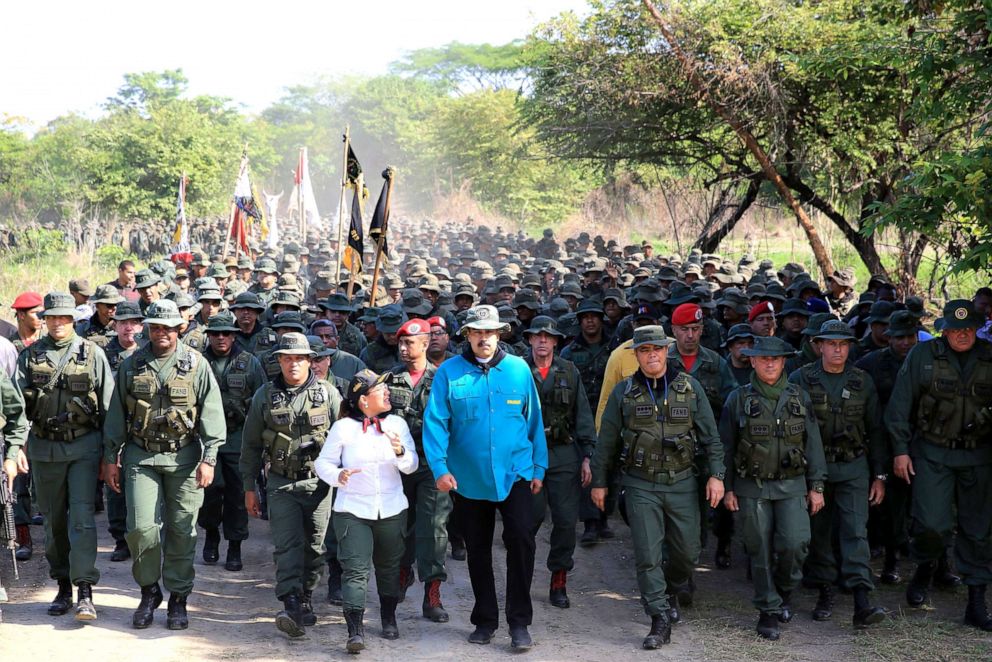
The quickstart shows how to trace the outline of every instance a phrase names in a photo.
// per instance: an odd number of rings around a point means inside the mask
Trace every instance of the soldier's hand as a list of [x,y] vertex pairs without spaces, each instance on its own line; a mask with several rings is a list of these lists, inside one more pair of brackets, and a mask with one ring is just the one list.
[[737,497],[733,491],[725,492],[724,499],[724,505],[727,510],[731,512],[735,512],[739,511],[739,503]]
[[452,490],[457,490],[457,483],[454,476],[450,473],[446,473],[439,478],[436,482],[436,488],[441,492],[447,493]]
[[197,487],[202,489],[210,486],[213,481],[214,475],[215,467],[202,461],[198,467],[196,473]]
[[543,486],[543,481],[535,478],[531,482],[531,490],[533,495],[537,495],[541,490]]
[[25,452],[24,452],[23,448],[19,448],[16,460],[16,465],[17,473],[22,474],[27,474],[30,468],[28,459]]
[[824,507],[824,498],[823,494],[814,490],[810,490],[808,493],[808,502],[810,515],[815,515]]
[[893,459],[893,473],[908,484],[911,483],[911,476],[915,476],[912,460],[908,454],[901,455],[896,455]]
[[117,493],[121,493],[120,484],[120,469],[116,462],[108,462],[104,464],[104,481],[111,489]]
[[6,475],[9,490],[13,491],[13,484],[17,471],[17,466],[14,460],[7,459],[3,461],[3,469]]
[[715,477],[710,477],[707,482],[706,489],[706,497],[711,507],[716,508],[724,497],[724,486],[723,481]]
[[869,502],[871,506],[875,506],[879,505],[883,502],[885,495],[885,481],[878,479],[872,481],[869,493]]
[[342,469],[338,477],[338,481],[339,485],[343,486],[347,485],[351,475],[359,473],[363,470],[359,468],[357,469]]
[[261,510],[258,495],[254,489],[245,491],[245,506],[248,514],[252,517],[259,518],[261,514]]
[[601,511],[605,511],[605,500],[608,491],[607,488],[592,488],[591,493],[591,499],[593,504]]
[[591,479],[592,477],[589,458],[585,458],[582,463],[580,471],[580,475],[581,487],[586,488],[591,484]]

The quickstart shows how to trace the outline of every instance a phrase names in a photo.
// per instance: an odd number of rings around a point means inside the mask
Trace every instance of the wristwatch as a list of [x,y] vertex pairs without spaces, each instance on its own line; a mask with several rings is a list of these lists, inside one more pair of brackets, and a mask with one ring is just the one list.
[[215,467],[217,463],[217,458],[215,457],[213,458],[202,458],[201,462],[210,466]]
[[883,481],[883,482],[887,481],[888,477],[888,474],[878,474],[874,476],[875,480]]
[[712,477],[722,481],[725,479],[725,474],[726,473],[722,472],[720,473],[712,474],[711,478]]
[[812,491],[816,492],[821,494],[824,493],[824,482],[820,481],[813,482],[811,487]]

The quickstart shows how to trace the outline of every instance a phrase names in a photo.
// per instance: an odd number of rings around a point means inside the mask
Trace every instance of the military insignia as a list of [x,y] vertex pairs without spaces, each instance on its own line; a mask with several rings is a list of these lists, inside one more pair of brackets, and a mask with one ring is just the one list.
[[685,419],[689,418],[689,407],[684,407],[681,406],[677,407],[670,407],[670,417],[673,419]]
[[89,390],[87,384],[84,382],[72,382],[68,385],[70,386],[70,391],[76,393],[84,393]]
[[654,408],[650,405],[635,405],[635,417],[645,417],[652,416],[654,412]]
[[701,309],[697,308],[694,314],[694,319],[697,321],[701,321],[703,318],[703,313]]
[[967,318],[968,314],[967,308],[963,307],[958,307],[954,312],[954,317],[959,320],[963,320]]
[[169,394],[170,392],[170,397],[177,398],[182,397],[186,397],[189,395],[189,391],[188,387],[170,387]]
[[313,414],[309,416],[309,421],[310,425],[316,427],[326,425],[328,422],[328,414]]
[[135,395],[150,395],[152,392],[152,387],[150,383],[144,382],[135,382],[132,386],[132,390]]
[[761,424],[754,424],[756,425],[751,425],[750,430],[752,434],[759,436],[766,436],[770,435],[771,431],[771,427],[769,425]]
[[846,388],[842,390],[841,394],[841,398],[846,400],[851,398],[851,392],[847,389]]
[[805,424],[802,422],[797,422],[799,423],[790,424],[788,430],[790,435],[795,435],[802,434],[805,430]]
[[35,385],[45,385],[48,381],[48,376],[42,373],[32,373],[32,383]]
[[476,317],[479,319],[487,319],[489,316],[489,310],[485,308],[479,308],[476,312]]
[[227,378],[227,385],[231,388],[240,389],[245,387],[246,383],[246,378],[242,375],[229,375]]

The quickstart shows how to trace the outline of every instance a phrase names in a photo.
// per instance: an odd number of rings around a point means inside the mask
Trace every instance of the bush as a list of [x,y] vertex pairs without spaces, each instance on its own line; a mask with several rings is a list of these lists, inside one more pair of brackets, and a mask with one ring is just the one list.
[[106,269],[116,269],[119,263],[127,257],[127,251],[122,247],[115,244],[108,244],[97,248],[95,255],[96,264],[100,267]]

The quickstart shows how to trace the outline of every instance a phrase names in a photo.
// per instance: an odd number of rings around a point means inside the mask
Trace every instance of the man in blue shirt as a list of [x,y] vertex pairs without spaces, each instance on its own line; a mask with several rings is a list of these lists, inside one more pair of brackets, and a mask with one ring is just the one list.
[[533,613],[530,595],[536,548],[533,530],[532,495],[540,492],[548,462],[548,456],[539,398],[530,369],[523,360],[498,349],[499,334],[505,329],[494,306],[482,305],[470,309],[461,331],[469,344],[465,352],[442,363],[436,373],[424,419],[423,442],[425,454],[440,492],[456,491],[465,531],[469,573],[476,602],[470,620],[477,627],[469,638],[470,643],[488,644],[498,626],[498,608],[493,571],[492,544],[497,509],[501,514],[506,551],[506,616],[513,648],[524,651],[533,645],[528,630]]

